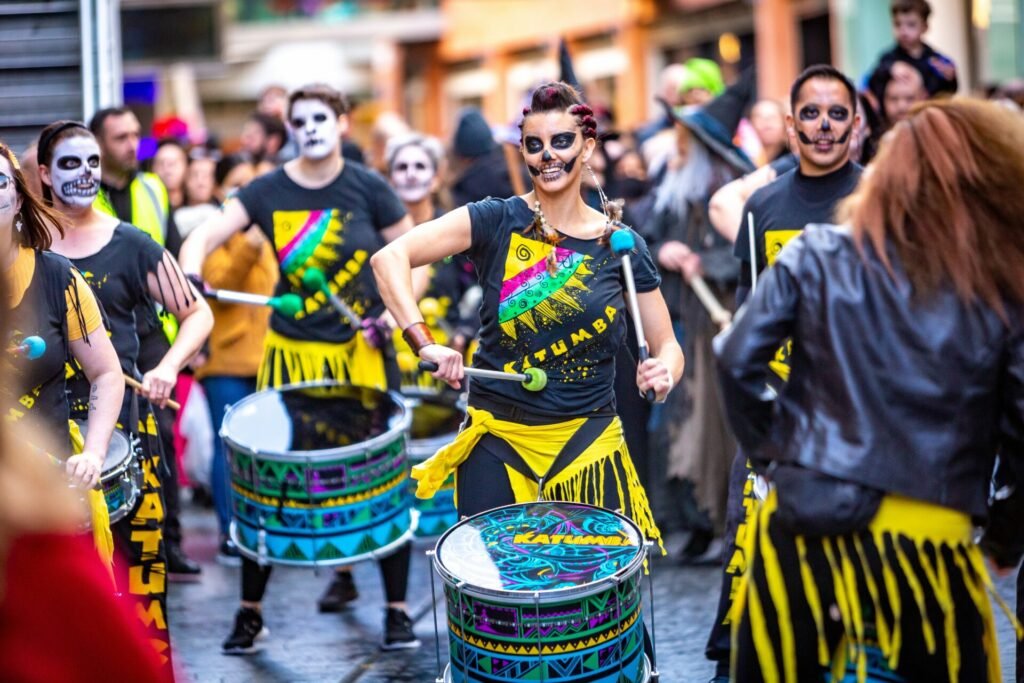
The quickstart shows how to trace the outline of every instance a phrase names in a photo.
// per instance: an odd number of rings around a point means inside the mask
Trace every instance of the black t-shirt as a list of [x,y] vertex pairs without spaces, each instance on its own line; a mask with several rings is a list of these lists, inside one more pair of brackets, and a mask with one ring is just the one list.
[[143,306],[151,310],[154,302],[149,293],[148,275],[157,273],[166,251],[145,233],[133,226],[122,222],[114,230],[110,241],[95,254],[81,258],[71,259],[93,290],[107,318],[111,341],[125,372],[134,373],[139,352],[139,341],[136,315]]
[[[548,375],[548,386],[541,392],[529,392],[516,382],[475,378],[471,384],[470,403],[477,397],[514,405],[536,414],[569,418],[613,405],[614,361],[626,333],[623,276],[619,260],[605,243],[566,236],[556,248],[528,232],[534,219],[533,211],[518,196],[507,199],[488,199],[468,205],[472,226],[472,245],[468,253],[477,271],[483,291],[480,346],[474,357],[473,367],[519,373],[530,367],[541,367]],[[649,292],[661,285],[659,275],[643,239],[634,233],[637,248],[631,259],[637,292]],[[553,274],[547,269],[546,256],[555,248],[557,266]]]
[[358,316],[378,317],[384,310],[368,261],[385,243],[380,231],[395,224],[406,215],[405,207],[382,177],[356,162],[346,161],[342,171],[330,184],[318,189],[308,189],[297,184],[280,168],[255,180],[238,192],[237,196],[253,221],[258,224],[275,248],[282,276],[277,285],[275,294],[294,293],[303,297],[304,309],[293,319],[274,312],[271,317],[271,329],[291,339],[340,343],[351,340],[355,332],[320,292],[310,293],[303,288],[301,277],[308,267],[317,267],[324,273],[332,291],[348,304]]
[[78,303],[80,295],[73,277],[71,263],[65,258],[52,252],[36,252],[34,274],[18,305],[10,311],[9,346],[19,346],[27,337],[36,336],[43,340],[46,348],[40,357],[33,359],[5,352],[2,363],[5,371],[5,380],[0,389],[10,400],[7,419],[15,422],[30,414],[40,419],[59,455],[65,457],[71,454],[68,436],[69,409],[66,385],[65,361],[69,353],[68,328],[68,307],[65,292],[69,292],[84,334],[85,325]]
[[749,288],[751,281],[750,265],[751,255],[748,215],[753,214],[756,237],[755,248],[757,273],[772,264],[782,247],[810,223],[832,223],[837,203],[854,191],[863,169],[852,161],[837,170],[824,176],[806,176],[797,168],[780,176],[773,182],[755,191],[748,199],[744,207],[742,221],[734,247],[734,255],[743,261],[740,284]]

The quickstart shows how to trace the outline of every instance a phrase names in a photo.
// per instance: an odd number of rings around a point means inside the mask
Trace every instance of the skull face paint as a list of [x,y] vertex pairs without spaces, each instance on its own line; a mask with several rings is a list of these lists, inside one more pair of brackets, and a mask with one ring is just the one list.
[[801,86],[793,108],[794,114],[790,119],[797,141],[802,167],[805,173],[819,174],[831,172],[846,163],[849,158],[851,137],[860,120],[853,109],[854,103],[842,82],[829,78],[812,77]]
[[528,116],[523,125],[522,151],[529,171],[538,185],[549,191],[560,189],[572,181],[578,173],[577,162],[583,151],[583,138],[575,117],[565,112],[545,112]]
[[50,176],[53,193],[67,206],[86,207],[92,204],[99,190],[101,174],[100,161],[100,151],[96,141],[92,137],[72,136],[59,141],[55,147],[50,165]]
[[14,172],[9,162],[4,156],[0,156],[0,224],[9,228],[13,225],[15,215],[20,209],[21,199],[17,191]]
[[407,203],[415,203],[425,198],[432,190],[437,170],[431,157],[422,146],[415,144],[408,144],[397,151],[391,164],[390,175],[391,183],[400,199]]
[[328,105],[318,99],[299,99],[292,106],[290,123],[294,131],[301,155],[311,160],[321,160],[333,153],[339,145],[338,117]]

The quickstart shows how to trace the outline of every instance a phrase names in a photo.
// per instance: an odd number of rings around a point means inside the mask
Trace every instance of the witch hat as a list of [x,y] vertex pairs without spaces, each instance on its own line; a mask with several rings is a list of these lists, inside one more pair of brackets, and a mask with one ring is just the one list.
[[752,68],[744,71],[739,79],[716,98],[705,105],[678,111],[661,98],[658,99],[671,120],[678,122],[686,127],[711,150],[729,164],[742,173],[752,172],[756,168],[752,161],[731,141],[745,112],[756,100],[756,74]]

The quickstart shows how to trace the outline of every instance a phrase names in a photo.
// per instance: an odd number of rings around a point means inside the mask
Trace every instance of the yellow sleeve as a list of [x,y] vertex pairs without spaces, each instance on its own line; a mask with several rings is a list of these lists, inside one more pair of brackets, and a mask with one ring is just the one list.
[[[102,319],[99,307],[92,290],[79,273],[76,269],[72,273],[74,282],[64,291],[67,304],[67,315],[68,337],[69,342],[78,341],[102,327]],[[76,311],[76,303],[80,309],[80,316]]]

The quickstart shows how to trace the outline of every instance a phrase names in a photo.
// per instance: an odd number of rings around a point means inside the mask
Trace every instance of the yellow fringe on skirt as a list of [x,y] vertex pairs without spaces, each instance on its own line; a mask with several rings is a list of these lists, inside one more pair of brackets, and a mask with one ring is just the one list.
[[361,333],[357,333],[348,342],[338,343],[296,340],[279,334],[271,330],[267,334],[264,346],[264,355],[258,375],[257,386],[262,389],[306,382],[332,380],[342,383],[381,389],[387,387],[382,353],[368,344]]
[[[539,479],[547,472],[564,445],[588,418],[582,417],[546,425],[528,425],[496,418],[489,411],[468,407],[469,421],[453,442],[441,448],[435,455],[412,469],[412,477],[418,481],[416,496],[425,499],[431,497],[470,455],[475,446],[485,434],[489,433],[509,443]],[[607,463],[619,453],[622,471],[612,462],[618,500],[625,501],[628,495],[630,510],[624,511],[640,528],[647,538],[656,540],[664,553],[660,531],[655,522],[644,490],[627,449],[620,419],[616,416],[603,433],[565,468],[544,485],[543,499],[578,502],[614,509],[604,498]],[[538,482],[506,465],[506,471],[517,503],[538,501]]]
[[[874,628],[878,646],[890,669],[896,672],[906,634],[901,632],[901,614],[912,608],[920,617],[923,641],[930,655],[936,652],[936,632],[942,632],[949,680],[960,680],[961,657],[951,585],[951,567],[956,571],[983,623],[983,646],[986,654],[988,683],[1000,683],[1001,675],[995,625],[989,595],[1003,608],[1020,638],[1024,630],[994,588],[979,548],[972,541],[973,527],[969,516],[956,510],[895,495],[886,495],[866,532],[819,538],[793,536],[801,576],[788,578],[804,586],[804,596],[788,594],[780,556],[783,551],[769,537],[769,528],[778,503],[774,488],[756,513],[751,533],[745,539],[748,570],[742,580],[729,617],[733,626],[733,657],[737,651],[736,639],[741,618],[747,618],[764,681],[797,682],[797,648],[808,648],[811,644],[795,642],[790,610],[794,600],[806,600],[819,636],[815,648],[820,665],[831,672],[833,682],[843,680],[848,664],[855,666],[858,683],[869,680],[865,630],[866,624]],[[825,605],[807,557],[811,545],[820,545],[827,559],[836,604]],[[831,653],[825,638],[825,619],[836,618],[836,610],[845,635],[839,647]],[[941,623],[932,623],[925,608],[928,594],[936,599],[943,616]],[[760,563],[769,590],[765,596],[750,573],[755,562]],[[898,576],[907,582],[914,602],[901,605]],[[868,543],[881,561],[880,572],[868,562]],[[883,602],[895,616],[890,623],[885,616]],[[860,604],[865,593],[857,585],[865,586],[869,604]],[[922,568],[923,583],[914,568],[915,563]],[[943,560],[945,550],[953,559],[953,565]],[[779,634],[779,642],[773,641],[769,634],[773,630]],[[927,544],[933,546],[935,561],[926,549]],[[771,614],[775,619],[774,629],[768,628]],[[912,544],[912,553],[907,550],[906,540]]]
[[[90,513],[91,528],[95,547],[101,559],[113,578],[113,557],[114,547],[107,505],[102,490],[94,488],[89,490],[87,494]],[[84,439],[77,423],[69,421],[70,436],[73,454],[78,455],[84,451]]]

